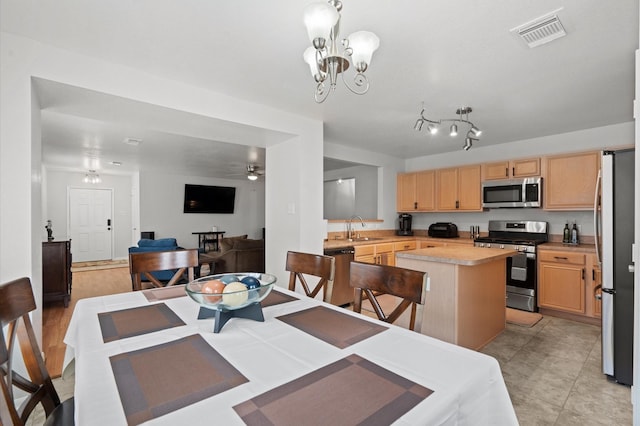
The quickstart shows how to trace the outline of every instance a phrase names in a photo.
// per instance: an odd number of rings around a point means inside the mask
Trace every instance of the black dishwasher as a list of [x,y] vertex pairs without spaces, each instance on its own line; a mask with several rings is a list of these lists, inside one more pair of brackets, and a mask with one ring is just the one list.
[[335,270],[332,296],[330,302],[332,304],[340,306],[347,305],[353,302],[353,290],[349,285],[350,262],[354,260],[354,253],[355,251],[353,247],[342,247],[344,248],[328,249],[324,250],[324,255],[335,257]]

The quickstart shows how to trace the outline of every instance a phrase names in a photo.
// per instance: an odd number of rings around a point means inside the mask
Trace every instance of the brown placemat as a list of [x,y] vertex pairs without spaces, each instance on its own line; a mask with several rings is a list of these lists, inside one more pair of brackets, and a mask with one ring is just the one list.
[[157,331],[169,328],[186,325],[170,308],[163,303],[159,303],[152,305],[139,307],[110,312],[98,313],[98,316],[104,342],[107,343],[112,341]]
[[296,300],[300,300],[298,298],[293,296],[276,291],[273,289],[266,298],[261,301],[262,308],[266,307],[284,303]]
[[[171,342],[109,357],[128,425],[136,425],[187,406],[235,387],[249,381],[245,377],[213,348],[199,335],[192,335]],[[211,411],[212,419],[215,419],[215,412]]]
[[340,312],[323,306],[319,306],[277,317],[276,318],[286,323],[318,338],[342,349],[381,332],[388,329],[387,327],[349,315]]
[[361,357],[354,354],[264,393],[233,407],[236,412],[247,425],[387,425],[392,423],[433,393],[432,390],[415,383]]
[[186,296],[185,285],[176,285],[173,286],[158,288],[143,290],[142,293],[146,297],[148,301],[153,302],[157,301],[164,300]]

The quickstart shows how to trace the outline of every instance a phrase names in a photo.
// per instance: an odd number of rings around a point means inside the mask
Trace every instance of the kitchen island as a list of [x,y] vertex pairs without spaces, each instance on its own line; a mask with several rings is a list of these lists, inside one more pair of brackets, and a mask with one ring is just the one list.
[[427,248],[396,253],[396,266],[427,272],[429,277],[429,284],[422,321],[422,333],[435,338],[475,350],[481,349],[505,329],[506,258],[515,254],[512,250],[446,246]]

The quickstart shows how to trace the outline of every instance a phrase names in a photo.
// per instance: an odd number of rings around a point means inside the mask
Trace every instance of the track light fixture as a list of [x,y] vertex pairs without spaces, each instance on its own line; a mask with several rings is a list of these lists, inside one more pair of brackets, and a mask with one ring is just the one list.
[[444,122],[452,122],[449,133],[450,137],[456,137],[458,134],[458,123],[468,124],[470,127],[466,135],[463,150],[468,150],[472,147],[472,143],[479,140],[478,138],[483,132],[471,122],[469,120],[468,116],[472,111],[472,107],[462,107],[457,109],[456,112],[459,118],[449,118],[437,120],[432,120],[424,116],[425,110],[423,105],[419,118],[414,125],[414,130],[421,131],[425,123],[427,123],[427,129],[432,136],[438,132],[438,126]]

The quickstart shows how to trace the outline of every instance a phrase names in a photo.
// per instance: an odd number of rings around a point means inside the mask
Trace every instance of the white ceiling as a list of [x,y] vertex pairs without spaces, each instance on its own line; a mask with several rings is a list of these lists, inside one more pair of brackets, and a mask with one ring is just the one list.
[[[638,0],[521,0],[463,0],[397,1],[344,0],[341,29],[343,37],[361,28],[375,32],[382,40],[367,73],[372,85],[368,94],[356,97],[340,84],[323,105],[313,102],[314,84],[301,54],[309,44],[302,21],[303,8],[314,0],[235,0],[226,2],[198,0],[138,0],[134,1],[62,0],[47,2],[33,0],[0,0],[1,29],[75,52],[96,57],[261,104],[323,120],[326,141],[405,158],[459,150],[460,155],[474,155],[461,150],[465,131],[453,141],[444,131],[436,137],[412,130],[424,100],[427,115],[435,119],[452,117],[459,106],[474,107],[469,119],[484,131],[477,147],[631,121],[634,92],[634,52],[638,46]],[[37,83],[43,102],[43,160],[52,166],[87,169],[80,159],[90,152],[103,168],[110,161],[123,161],[122,169],[172,165],[177,170],[199,171],[208,175],[241,172],[248,161],[264,165],[264,152],[255,141],[284,140],[288,136],[222,123],[202,117],[185,119],[181,113],[133,103],[48,82]],[[509,30],[555,10],[569,35],[532,50]],[[113,101],[137,115],[109,114]],[[144,140],[137,150],[121,142],[126,136]],[[249,147],[236,147],[225,142],[242,143]],[[161,115],[163,127],[156,125]]]

